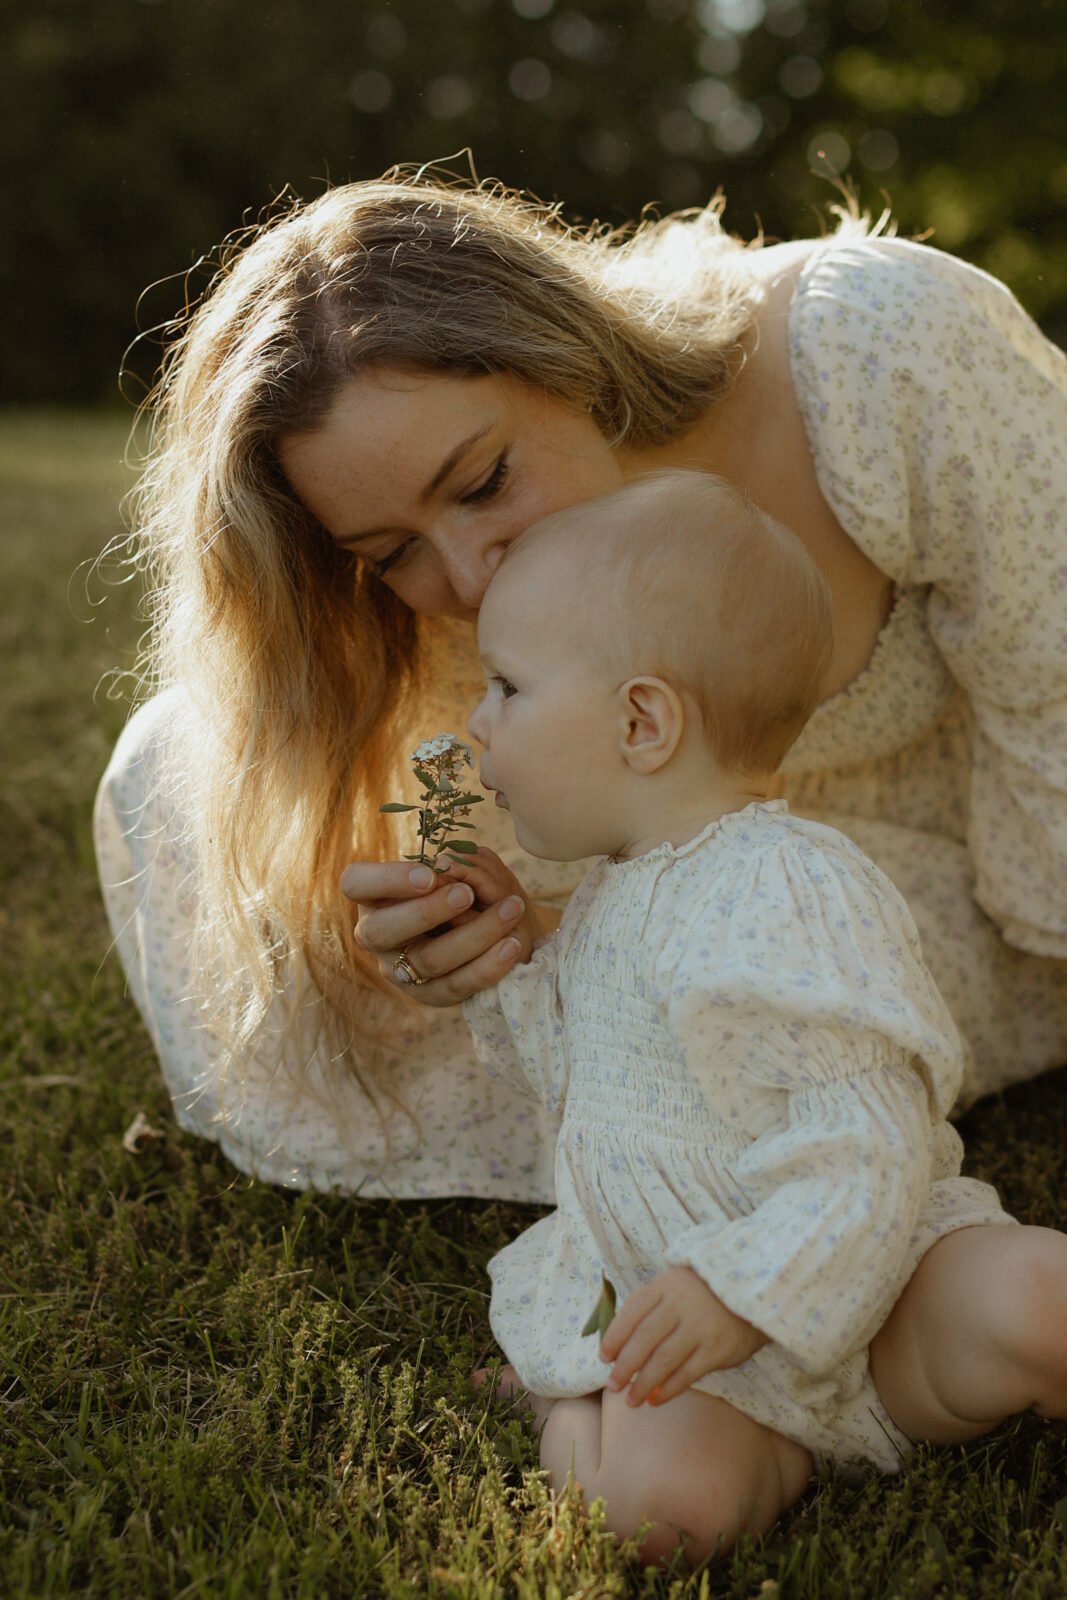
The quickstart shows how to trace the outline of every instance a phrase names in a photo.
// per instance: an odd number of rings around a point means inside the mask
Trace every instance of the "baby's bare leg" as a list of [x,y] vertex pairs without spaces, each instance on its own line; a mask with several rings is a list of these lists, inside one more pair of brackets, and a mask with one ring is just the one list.
[[959,1442],[978,1436],[1009,1416],[1031,1409],[1044,1416],[1067,1417],[1067,1235],[1037,1227],[978,1226],[955,1232],[936,1242],[923,1258],[889,1318],[870,1346],[871,1375],[889,1415],[910,1439],[938,1443]]
[[607,1392],[553,1403],[541,1436],[541,1457],[555,1489],[564,1488],[571,1473],[589,1501],[599,1497],[605,1501],[607,1527],[625,1538],[645,1521],[654,1524],[641,1549],[647,1562],[667,1562],[683,1542],[690,1562],[727,1552],[743,1532],[762,1536],[800,1495],[812,1472],[809,1451],[747,1418],[723,1400],[690,1390],[660,1406],[629,1407],[623,1394]]

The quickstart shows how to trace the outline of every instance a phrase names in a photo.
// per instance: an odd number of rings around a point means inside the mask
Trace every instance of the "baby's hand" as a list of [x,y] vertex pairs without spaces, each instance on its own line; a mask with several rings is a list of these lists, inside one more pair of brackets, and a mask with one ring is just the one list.
[[629,1295],[600,1343],[600,1358],[614,1365],[604,1387],[618,1392],[630,1385],[626,1403],[636,1407],[646,1400],[654,1406],[675,1397],[707,1373],[740,1365],[769,1341],[765,1334],[729,1310],[695,1272],[687,1266],[671,1266]]

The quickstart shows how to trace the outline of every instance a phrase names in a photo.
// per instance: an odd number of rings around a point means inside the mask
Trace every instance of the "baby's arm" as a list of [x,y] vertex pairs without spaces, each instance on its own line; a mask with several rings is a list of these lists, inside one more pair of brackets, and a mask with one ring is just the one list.
[[692,1268],[673,1265],[629,1295],[601,1340],[600,1359],[615,1365],[604,1387],[618,1392],[630,1385],[626,1401],[635,1407],[646,1400],[655,1406],[675,1397],[708,1373],[742,1364],[768,1341],[766,1334],[729,1310]]
[[568,1070],[557,984],[557,933],[552,933],[540,941],[528,959],[503,976],[497,983],[470,996],[463,1004],[464,1018],[470,1030],[478,1061],[496,1078],[523,1092],[532,1093],[552,1112],[560,1109],[566,1093]]

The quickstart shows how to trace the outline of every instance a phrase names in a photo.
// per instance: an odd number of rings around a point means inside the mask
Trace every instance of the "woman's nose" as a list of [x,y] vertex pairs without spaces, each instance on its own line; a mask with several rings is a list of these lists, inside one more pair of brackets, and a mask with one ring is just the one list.
[[487,588],[501,561],[511,538],[495,535],[488,539],[452,544],[441,553],[448,582],[461,603],[473,611],[479,608]]

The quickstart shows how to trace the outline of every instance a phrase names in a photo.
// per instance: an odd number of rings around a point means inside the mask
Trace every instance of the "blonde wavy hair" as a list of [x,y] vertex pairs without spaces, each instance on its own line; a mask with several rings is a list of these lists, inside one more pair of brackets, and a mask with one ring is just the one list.
[[506,373],[591,413],[611,444],[651,445],[683,435],[723,391],[738,365],[738,339],[751,320],[752,290],[737,243],[720,228],[721,203],[622,231],[569,229],[556,211],[493,185],[468,185],[396,171],[379,181],[339,186],[223,246],[217,274],[202,303],[176,325],[153,397],[147,465],[134,503],[136,548],[147,575],[151,624],[145,685],[184,689],[164,782],[184,825],[195,877],[194,991],[230,1073],[249,1057],[267,1012],[284,995],[293,997],[291,1027],[301,1030],[296,1059],[305,1066],[322,1047],[353,1075],[384,1117],[400,1099],[381,1061],[385,1034],[419,1024],[353,937],[351,908],[338,889],[339,872],[353,856],[392,858],[401,852],[378,805],[396,779],[396,754],[406,751],[426,628],[355,556],[340,549],[292,494],[275,457],[278,436],[315,428],[347,379],[382,364],[468,376]]

